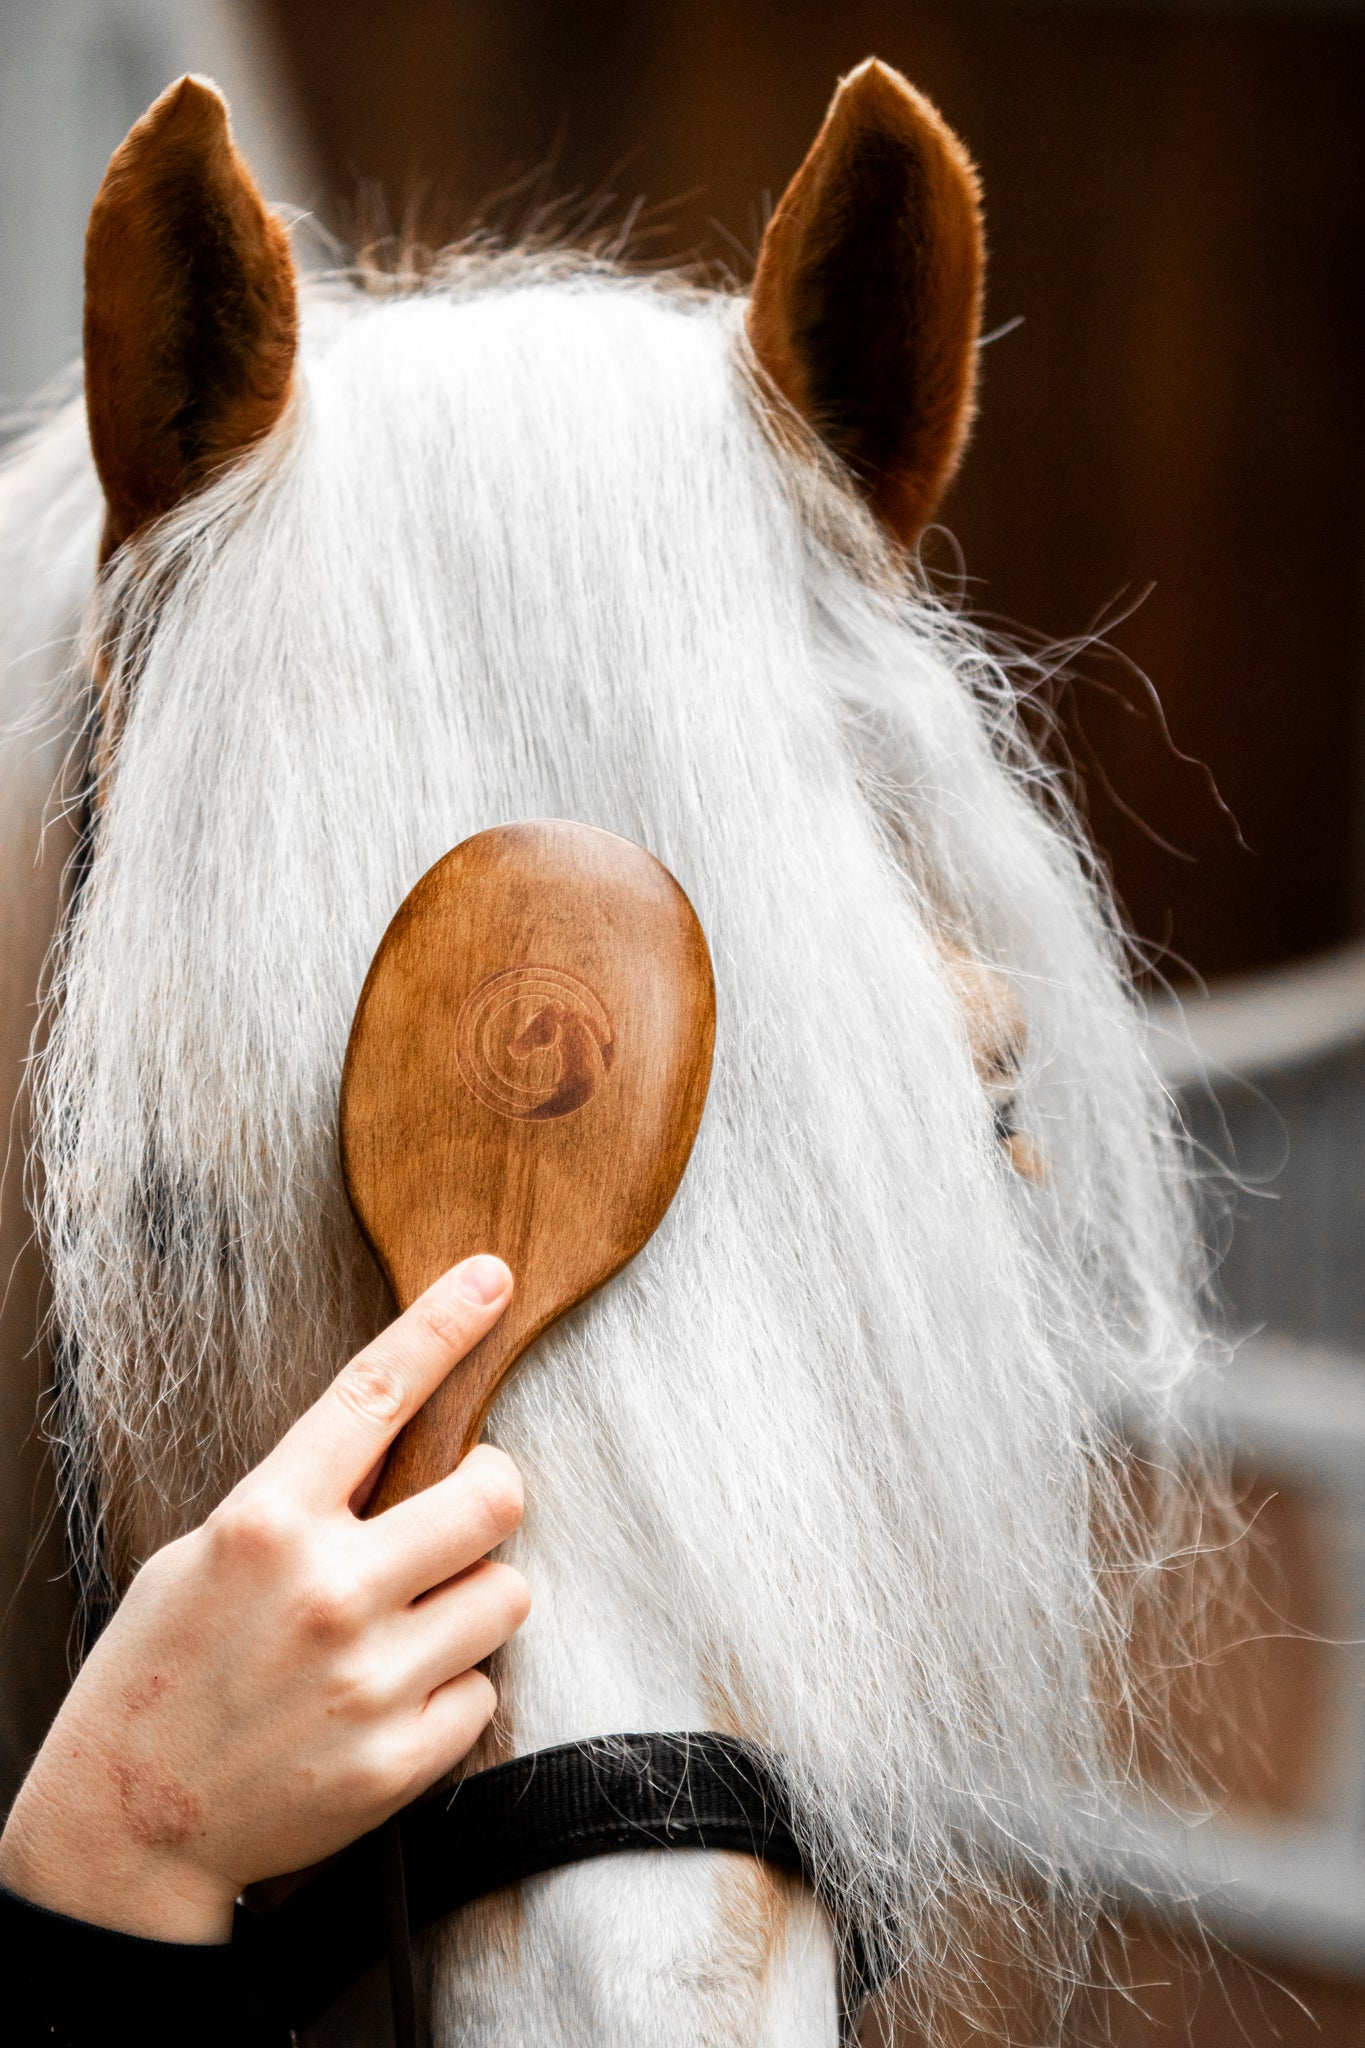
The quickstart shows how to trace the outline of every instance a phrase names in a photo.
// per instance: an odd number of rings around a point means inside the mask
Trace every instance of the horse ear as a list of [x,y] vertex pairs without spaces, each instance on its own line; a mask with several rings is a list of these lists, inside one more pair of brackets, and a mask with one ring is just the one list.
[[232,141],[225,102],[211,84],[186,76],[157,99],[113,155],[93,207],[86,240],[85,387],[92,449],[107,500],[104,556],[269,432],[288,400],[296,351],[296,296],[293,266],[285,231],[268,213]]
[[984,265],[979,183],[968,154],[932,105],[895,71],[871,58],[840,83],[820,133],[770,221],[761,246],[748,316],[748,332],[759,365],[811,428],[849,466],[881,522],[907,547],[914,543],[956,470],[972,419]]

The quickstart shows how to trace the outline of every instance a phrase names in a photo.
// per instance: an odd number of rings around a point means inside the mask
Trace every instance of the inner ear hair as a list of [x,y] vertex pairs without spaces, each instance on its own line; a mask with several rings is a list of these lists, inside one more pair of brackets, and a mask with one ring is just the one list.
[[187,76],[168,89],[136,124],[111,160],[91,213],[86,242],[85,387],[92,449],[106,498],[105,556],[269,432],[290,396],[297,341],[295,273],[285,230],[269,213],[232,140],[226,104],[210,82]]
[[984,272],[984,241],[978,178],[967,152],[931,104],[895,71],[871,58],[841,83],[817,139],[774,213],[761,246],[748,316],[748,333],[758,364],[818,437],[848,466],[884,527],[905,546],[912,547],[957,469],[972,421]]

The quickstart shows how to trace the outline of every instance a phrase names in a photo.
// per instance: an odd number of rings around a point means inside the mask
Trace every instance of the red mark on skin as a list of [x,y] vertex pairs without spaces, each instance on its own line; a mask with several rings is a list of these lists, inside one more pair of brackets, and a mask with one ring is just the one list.
[[151,1762],[134,1765],[118,1762],[111,1764],[111,1776],[118,1795],[121,1817],[130,1836],[142,1846],[150,1848],[171,1848],[181,1846],[202,1829],[203,1813],[199,1801],[170,1773]]
[[159,1704],[173,1686],[174,1680],[167,1674],[153,1670],[147,1677],[128,1686],[123,1693],[124,1708],[130,1713],[137,1713]]

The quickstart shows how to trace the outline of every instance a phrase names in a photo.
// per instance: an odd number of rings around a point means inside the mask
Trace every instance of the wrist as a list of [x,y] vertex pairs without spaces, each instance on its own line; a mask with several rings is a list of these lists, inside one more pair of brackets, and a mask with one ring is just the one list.
[[235,1892],[231,1886],[199,1866],[183,1844],[142,1840],[130,1826],[121,1799],[64,1801],[47,1782],[41,1756],[14,1805],[0,1840],[0,1884],[22,1898],[68,1917],[148,1939],[203,1945],[226,1942],[231,1936]]

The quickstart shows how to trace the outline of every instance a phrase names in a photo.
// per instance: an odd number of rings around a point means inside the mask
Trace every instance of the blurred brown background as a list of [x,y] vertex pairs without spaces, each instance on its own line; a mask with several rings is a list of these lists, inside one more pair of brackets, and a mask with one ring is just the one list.
[[1131,918],[1167,973],[1218,976],[1324,948],[1358,929],[1365,889],[1360,708],[1365,646],[1365,17],[1306,6],[1054,5],[895,0],[728,0],[519,0],[399,0],[379,10],[358,0],[274,0],[269,12],[324,169],[320,211],[345,224],[361,179],[379,184],[396,219],[415,196],[443,235],[462,228],[490,192],[554,154],[554,187],[673,203],[648,253],[719,259],[744,277],[764,215],[810,143],[837,76],[871,51],[896,64],[935,99],[977,156],[985,181],[992,253],[987,328],[1023,320],[987,351],[980,430],[943,517],[961,547],[973,608],[1062,641],[1106,622],[1116,657],[1078,653],[1062,705],[1065,733],[1090,815]]

